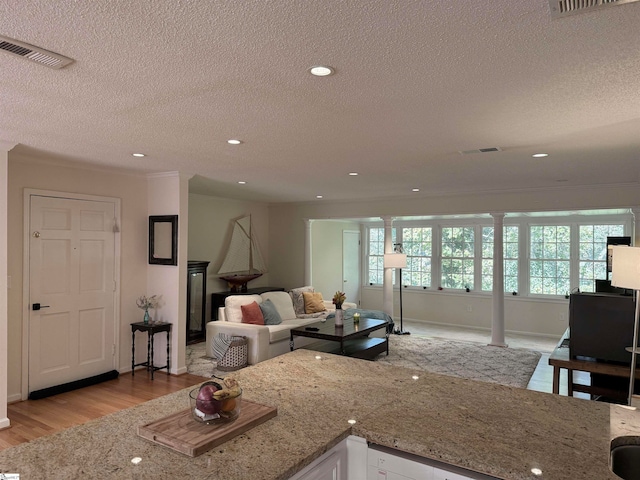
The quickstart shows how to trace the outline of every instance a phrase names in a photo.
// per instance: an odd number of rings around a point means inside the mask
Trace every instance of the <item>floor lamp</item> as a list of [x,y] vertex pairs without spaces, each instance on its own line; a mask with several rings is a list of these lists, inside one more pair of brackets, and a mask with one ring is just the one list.
[[635,307],[633,341],[633,345],[625,349],[632,353],[630,369],[630,376],[628,400],[628,405],[632,405],[632,400],[635,383],[636,358],[638,351],[639,306],[640,280],[640,247],[618,246],[612,246],[612,271],[611,282],[612,286],[635,290]]
[[402,286],[402,268],[406,267],[407,263],[407,255],[402,253],[402,248],[401,244],[396,244],[394,250],[397,253],[387,254],[384,255],[384,268],[399,268],[400,282],[399,288],[400,290],[400,295],[399,299],[400,303],[400,329],[394,329],[393,333],[401,335],[407,335],[411,333],[403,330],[403,317]]

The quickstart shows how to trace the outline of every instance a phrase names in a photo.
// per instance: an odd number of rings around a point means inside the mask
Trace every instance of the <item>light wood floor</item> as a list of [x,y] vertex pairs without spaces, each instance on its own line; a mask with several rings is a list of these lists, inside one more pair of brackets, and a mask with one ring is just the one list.
[[[202,377],[187,374],[178,376],[167,375],[163,372],[155,372],[155,380],[151,381],[150,376],[142,371],[133,376],[125,374],[116,379],[86,388],[38,400],[18,402],[8,405],[8,415],[12,426],[0,431],[0,450],[15,445],[35,439],[138,404],[187,387],[206,380]],[[542,352],[542,356],[527,388],[531,390],[552,393],[552,368],[548,364],[549,355],[560,339],[523,335],[507,335],[506,342],[511,348],[527,348]],[[454,340],[490,343],[490,332],[463,328],[433,325],[420,322],[407,322],[403,322],[404,329],[415,335],[423,335]],[[561,375],[561,387],[560,394],[566,395],[566,370]],[[585,383],[585,379],[576,376],[576,380]],[[589,398],[584,394],[575,393],[583,398]],[[588,375],[577,371],[574,375]]]
[[179,375],[168,375],[164,372],[155,372],[153,382],[147,372],[137,370],[135,375],[124,374],[115,379],[95,385],[37,400],[29,400],[8,404],[8,416],[12,425],[0,431],[0,450],[69,428],[106,415],[182,389],[206,380],[205,378],[189,374]]

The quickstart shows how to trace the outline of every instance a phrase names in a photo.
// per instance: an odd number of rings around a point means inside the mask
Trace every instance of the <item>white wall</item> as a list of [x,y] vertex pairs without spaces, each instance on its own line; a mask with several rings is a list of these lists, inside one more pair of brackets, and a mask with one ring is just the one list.
[[[311,228],[312,236],[312,279],[311,283],[317,291],[322,293],[325,300],[330,300],[337,290],[343,291],[343,231],[348,230],[352,231],[361,229],[359,223],[342,221],[314,221]],[[358,299],[346,299],[352,302]]]
[[[492,315],[492,298],[489,294],[456,293],[404,288],[403,293],[403,319],[429,323],[461,326],[490,331]],[[559,337],[568,327],[568,300],[531,299],[524,297],[515,297],[505,296],[505,328],[507,332],[532,334]],[[362,292],[362,300],[363,308],[382,309],[382,287],[363,287]],[[400,322],[399,289],[394,287],[394,320]]]
[[[537,192],[526,191],[496,194],[420,197],[409,199],[387,199],[346,202],[328,202],[322,201],[294,204],[270,205],[270,254],[272,258],[288,257],[287,264],[277,262],[271,272],[273,282],[289,287],[302,284],[304,277],[304,257],[305,219],[339,219],[372,218],[379,219],[382,214],[394,217],[490,213],[495,211],[516,212],[563,211],[608,208],[630,208],[640,204],[640,189],[631,185],[592,188],[560,188]],[[403,318],[439,323],[450,323],[481,328],[490,328],[492,313],[491,297],[474,294],[457,294],[445,292],[412,291],[405,289],[403,293]],[[561,300],[546,300],[505,297],[505,321],[507,330],[559,336],[568,326],[568,302]],[[362,308],[382,309],[382,289],[365,287],[362,291]],[[395,288],[394,316],[399,319],[398,292]],[[323,281],[316,277],[314,270],[314,282]],[[314,251],[318,242],[314,241]]]
[[[253,229],[257,237],[260,249],[269,270],[271,272],[272,263],[269,257],[269,211],[267,205],[263,203],[241,201],[197,194],[189,194],[189,207],[188,260],[209,261],[207,276],[207,319],[211,319],[210,312],[211,306],[210,293],[229,290],[225,281],[219,279],[217,273],[223,261],[226,248],[230,240],[232,229],[231,220],[244,215],[251,214]],[[247,284],[250,289],[265,286],[280,286],[270,284],[270,272]]]
[[122,202],[121,235],[121,284],[118,364],[121,371],[131,370],[131,322],[140,320],[140,310],[136,305],[136,298],[146,292],[147,252],[147,177],[119,172],[62,166],[46,161],[16,155],[10,152],[8,168],[9,185],[7,238],[9,255],[8,262],[8,274],[13,281],[8,293],[8,398],[10,402],[21,399],[23,301],[22,289],[23,281],[23,193],[25,188],[31,188],[120,198]]
[[5,232],[0,234],[0,429],[8,427],[10,424],[7,414],[7,400],[8,392],[7,388],[8,372],[8,343],[7,290],[8,286],[7,281],[7,238],[6,234],[7,228],[7,211],[8,207],[7,203],[8,171],[8,148],[0,148],[0,232]]
[[[148,215],[178,215],[178,265],[147,265],[146,296],[157,295],[162,298],[162,306],[154,311],[155,320],[172,323],[170,357],[171,355],[171,373],[179,374],[186,373],[185,358],[186,334],[186,293],[187,271],[188,229],[189,220],[188,209],[188,178],[176,172],[148,176]],[[154,365],[166,365],[166,335],[162,333],[154,338]],[[136,341],[136,349],[142,354],[146,354],[146,337],[138,334]],[[144,360],[139,358],[136,363]]]

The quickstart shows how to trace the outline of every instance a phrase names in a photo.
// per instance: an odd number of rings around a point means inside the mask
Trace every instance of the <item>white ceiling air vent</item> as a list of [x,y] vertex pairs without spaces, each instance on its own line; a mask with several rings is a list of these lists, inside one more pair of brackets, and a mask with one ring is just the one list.
[[498,152],[501,151],[501,147],[487,147],[489,148],[484,148],[471,150],[463,151],[459,151],[460,154],[464,155],[480,153]]
[[23,42],[0,35],[0,50],[2,50],[27,59],[48,67],[56,69],[60,69],[73,62],[73,60],[67,57],[58,54]]
[[554,18],[564,17],[566,16],[589,11],[604,7],[623,4],[634,3],[640,1],[640,0],[549,0],[551,15]]

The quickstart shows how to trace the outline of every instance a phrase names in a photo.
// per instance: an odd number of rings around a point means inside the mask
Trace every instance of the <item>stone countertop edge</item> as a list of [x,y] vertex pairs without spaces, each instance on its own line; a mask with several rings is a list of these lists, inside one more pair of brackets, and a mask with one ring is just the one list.
[[[302,350],[297,350],[230,374],[239,380],[245,399],[279,408],[277,416],[195,458],[191,458],[138,436],[136,428],[188,407],[188,388],[133,407],[0,452],[0,472],[21,474],[21,480],[37,479],[54,474],[60,478],[168,478],[172,476],[199,479],[208,478],[286,480],[352,433],[371,442],[506,480],[579,478],[585,480],[619,479],[609,468],[609,452],[613,442],[640,443],[640,413],[624,407],[384,365],[379,363]],[[137,466],[131,462],[133,456],[143,459]],[[533,467],[542,470],[542,475],[532,474]]]

